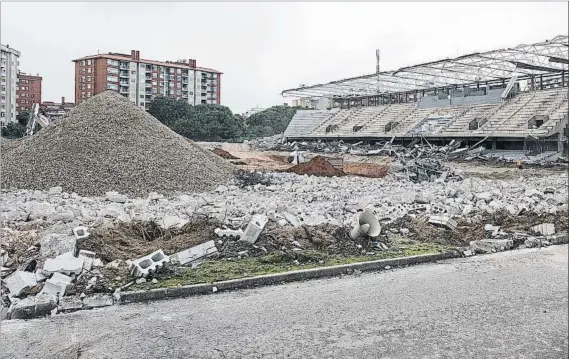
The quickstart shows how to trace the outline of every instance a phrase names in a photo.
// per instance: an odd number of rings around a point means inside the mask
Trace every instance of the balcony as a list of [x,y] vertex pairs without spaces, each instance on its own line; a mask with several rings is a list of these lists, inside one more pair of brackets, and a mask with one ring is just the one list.
[[128,64],[121,64],[119,67],[119,69],[124,70],[128,70],[129,68]]
[[182,93],[182,98],[188,98],[188,94],[186,93]]
[[126,71],[120,71],[119,77],[124,78],[128,78],[129,76],[129,75],[128,71],[124,72]]
[[145,84],[145,88],[151,88],[152,87],[152,83],[150,82],[146,82]]
[[118,91],[122,94],[128,94],[129,92],[129,91],[128,87],[120,87],[120,91]]
[[183,77],[182,80],[182,84],[188,84],[188,78],[187,77]]

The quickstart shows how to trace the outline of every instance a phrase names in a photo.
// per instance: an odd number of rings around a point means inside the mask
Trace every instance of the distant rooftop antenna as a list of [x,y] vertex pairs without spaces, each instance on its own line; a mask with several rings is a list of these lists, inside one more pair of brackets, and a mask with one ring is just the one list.
[[378,49],[376,49],[376,73],[379,74],[380,72],[380,50]]
[[378,49],[376,49],[376,66],[377,84],[377,91],[379,94],[380,90],[380,76],[379,78],[380,70],[380,50]]

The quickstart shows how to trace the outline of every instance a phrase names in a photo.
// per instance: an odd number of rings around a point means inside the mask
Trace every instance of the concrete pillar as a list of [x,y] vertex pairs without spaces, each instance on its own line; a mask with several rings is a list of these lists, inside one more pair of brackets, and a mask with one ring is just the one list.
[[492,150],[496,150],[497,146],[497,140],[498,139],[494,138],[492,140]]
[[561,133],[558,133],[558,151],[559,153],[563,153],[563,144],[562,140],[564,136],[563,137],[563,133],[559,132]]

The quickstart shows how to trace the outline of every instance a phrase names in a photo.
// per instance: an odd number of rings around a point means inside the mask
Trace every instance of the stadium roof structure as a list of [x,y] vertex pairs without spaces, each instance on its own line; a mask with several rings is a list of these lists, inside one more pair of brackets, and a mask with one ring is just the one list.
[[320,84],[285,90],[280,94],[286,97],[356,97],[375,96],[386,94],[420,91],[435,88],[489,82],[508,79],[516,75],[521,79],[536,76],[567,72],[569,65],[569,48],[567,35],[559,35],[550,40],[526,45],[522,44],[515,47],[476,53],[421,64],[402,68],[392,71],[386,71]]

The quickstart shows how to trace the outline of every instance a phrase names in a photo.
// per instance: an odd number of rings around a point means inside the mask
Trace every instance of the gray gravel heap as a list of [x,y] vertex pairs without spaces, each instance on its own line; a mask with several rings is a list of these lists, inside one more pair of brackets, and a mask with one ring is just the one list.
[[222,159],[172,131],[148,113],[131,103],[118,93],[107,91],[92,98],[75,108],[67,118],[42,130],[36,134],[22,141],[20,145],[2,153],[2,188],[38,189],[45,190],[60,185],[64,191],[93,196],[103,195],[108,191],[116,191],[127,195],[143,196],[153,191],[165,194],[180,192],[195,192],[208,191],[232,178],[233,167]]

